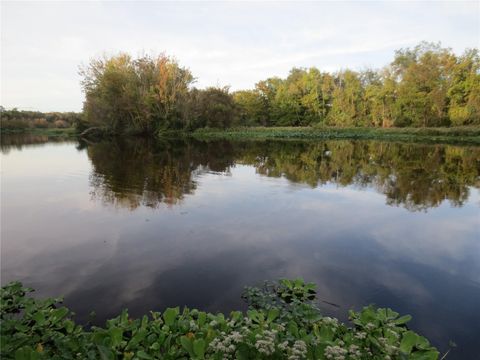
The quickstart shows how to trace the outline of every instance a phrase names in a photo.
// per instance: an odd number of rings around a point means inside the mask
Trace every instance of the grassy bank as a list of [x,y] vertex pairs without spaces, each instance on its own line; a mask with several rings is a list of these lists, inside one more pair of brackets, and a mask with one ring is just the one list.
[[198,129],[193,134],[194,137],[200,139],[309,139],[313,140],[332,139],[354,139],[377,140],[431,143],[447,143],[470,144],[480,145],[480,127],[461,127],[439,128],[356,128],[308,127],[248,127],[244,128],[235,128],[223,130],[213,129]]
[[16,130],[6,129],[1,129],[1,134],[29,134],[38,135],[66,137],[72,137],[77,136],[78,133],[76,129],[72,127],[73,128],[36,128]]
[[[475,126],[467,127],[431,128],[348,128],[326,127],[246,127],[223,129],[206,128],[198,129],[192,132],[170,130],[161,133],[157,137],[166,138],[191,136],[200,140],[219,139],[240,139],[244,140],[281,139],[314,140],[343,139],[354,139],[411,142],[428,143],[441,143],[475,145],[480,145],[480,127]],[[2,129],[0,134],[29,134],[56,137],[74,137],[80,135],[75,128],[33,128],[20,131],[16,130]],[[132,133],[120,136],[132,136]]]
[[437,360],[440,354],[425,338],[408,329],[406,325],[412,317],[402,316],[389,309],[376,309],[370,305],[359,312],[349,311],[350,325],[344,324],[333,318],[322,316],[317,306],[315,285],[298,280],[284,280],[274,283],[270,283],[263,288],[246,288],[243,297],[249,305],[247,314],[235,310],[227,317],[220,313],[214,314],[186,308],[168,308],[162,313],[152,311],[150,317],[145,316],[141,319],[131,319],[125,309],[118,317],[107,321],[104,327],[92,327],[87,329],[73,321],[71,310],[58,304],[60,299],[38,300],[26,295],[30,291],[17,282],[11,283],[1,289],[0,326],[2,344],[0,354],[2,359],[28,360],[37,359],[172,359],[276,359],[280,360],[321,359],[329,360],[352,359],[370,359],[374,360],[399,359]]

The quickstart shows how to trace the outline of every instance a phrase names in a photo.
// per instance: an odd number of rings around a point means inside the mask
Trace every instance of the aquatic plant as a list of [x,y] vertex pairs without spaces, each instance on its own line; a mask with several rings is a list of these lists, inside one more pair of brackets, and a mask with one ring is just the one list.
[[10,283],[1,289],[0,321],[1,329],[1,358],[21,360],[28,359],[295,359],[333,359],[337,360],[358,359],[412,359],[433,360],[438,358],[438,352],[425,338],[408,329],[406,323],[412,318],[387,309],[379,309],[369,306],[358,312],[350,311],[351,327],[333,318],[322,316],[316,305],[315,285],[299,280],[285,280],[267,284],[262,288],[247,288],[243,296],[248,301],[249,309],[245,314],[236,310],[229,315],[208,313],[194,309],[167,308],[163,313],[153,312],[138,319],[131,319],[126,309],[117,317],[107,321],[104,327],[85,328],[72,321],[73,314],[68,308],[61,306],[61,299],[38,300],[26,295],[33,289],[24,288],[20,282]]

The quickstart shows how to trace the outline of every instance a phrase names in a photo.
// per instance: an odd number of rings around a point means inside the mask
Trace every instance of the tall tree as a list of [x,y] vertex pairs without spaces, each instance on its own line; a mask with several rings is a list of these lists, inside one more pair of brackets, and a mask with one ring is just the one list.
[[478,49],[470,49],[465,52],[457,61],[453,69],[453,76],[450,88],[448,90],[448,97],[450,104],[448,112],[451,121],[453,125],[480,124],[480,58]]

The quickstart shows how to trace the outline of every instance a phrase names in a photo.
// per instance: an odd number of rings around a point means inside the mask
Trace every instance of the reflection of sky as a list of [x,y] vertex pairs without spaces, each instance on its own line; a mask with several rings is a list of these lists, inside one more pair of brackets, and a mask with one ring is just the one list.
[[433,339],[437,345],[446,345],[451,338],[459,344],[458,355],[469,346],[473,349],[480,330],[480,316],[477,309],[480,298],[480,256],[478,194],[475,190],[468,202],[460,209],[445,203],[426,212],[409,212],[403,208],[385,205],[385,196],[369,188],[339,187],[329,184],[315,189],[280,178],[270,178],[258,175],[253,167],[241,165],[232,168],[229,176],[217,173],[203,173],[197,177],[198,188],[177,206],[162,205],[157,209],[140,207],[135,210],[109,207],[91,198],[88,178],[91,168],[85,152],[79,152],[71,145],[45,147],[11,152],[2,158],[2,283],[16,278],[36,288],[41,296],[66,294],[66,302],[83,318],[94,309],[100,319],[114,315],[125,306],[135,315],[177,304],[226,311],[241,306],[240,294],[243,286],[256,284],[265,279],[300,276],[317,283],[321,299],[340,305],[340,309],[323,305],[326,312],[343,318],[347,309],[373,303],[414,315],[413,327]]

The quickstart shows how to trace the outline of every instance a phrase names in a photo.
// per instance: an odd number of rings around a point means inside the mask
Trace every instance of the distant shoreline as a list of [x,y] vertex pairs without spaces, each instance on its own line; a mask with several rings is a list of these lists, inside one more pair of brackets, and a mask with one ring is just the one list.
[[[480,145],[480,126],[464,126],[463,127],[427,128],[368,128],[308,127],[242,127],[225,129],[203,128],[191,132],[183,131],[167,131],[160,134],[159,138],[178,137],[191,137],[201,140],[223,139],[240,140],[262,140],[273,139],[286,140],[290,139],[301,140],[333,140],[337,139],[354,140],[372,140],[429,143],[440,143],[474,145]],[[41,129],[13,130],[2,130],[0,134],[27,134],[51,136],[74,137],[81,135],[75,128],[69,128],[61,129],[57,128]],[[129,134],[117,135],[123,137],[129,137]]]
[[192,133],[194,137],[200,139],[299,139],[312,140],[347,139],[395,141],[412,142],[466,144],[480,145],[480,127],[474,126],[470,127],[432,128],[363,128],[307,127],[266,127],[234,128],[222,130],[214,129],[199,129]]
[[28,129],[1,129],[0,133],[1,135],[24,134],[38,135],[51,136],[63,136],[74,137],[79,134],[78,130],[74,128],[34,128]]

